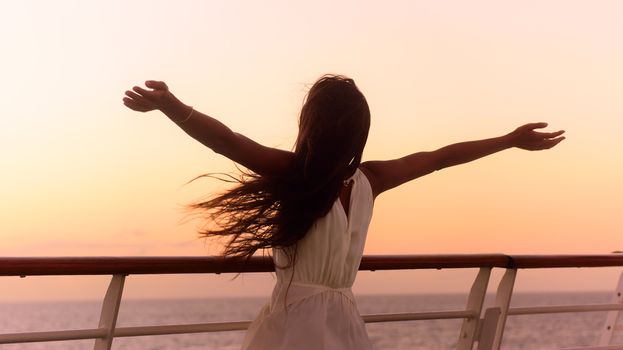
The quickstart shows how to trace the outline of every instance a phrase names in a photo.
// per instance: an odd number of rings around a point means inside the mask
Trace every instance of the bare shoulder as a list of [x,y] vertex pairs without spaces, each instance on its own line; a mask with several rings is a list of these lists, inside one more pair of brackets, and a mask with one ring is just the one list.
[[374,199],[382,192],[380,186],[379,188],[379,183],[377,173],[379,171],[377,161],[368,161],[360,164],[359,168],[367,179],[371,186]]

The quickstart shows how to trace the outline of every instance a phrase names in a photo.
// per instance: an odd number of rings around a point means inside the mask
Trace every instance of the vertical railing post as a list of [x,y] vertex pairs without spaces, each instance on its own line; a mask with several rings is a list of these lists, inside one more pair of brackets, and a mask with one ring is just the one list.
[[476,339],[476,335],[479,327],[479,320],[487,290],[491,272],[491,268],[486,268],[482,267],[479,271],[472,285],[468,299],[466,310],[472,311],[476,314],[474,318],[465,318],[463,321],[457,345],[457,350],[471,350]]
[[99,324],[99,329],[106,329],[106,335],[102,338],[95,339],[94,350],[111,350],[116,323],[122,295],[125,277],[124,275],[113,275],[107,290],[102,306]]
[[501,313],[501,309],[498,307],[492,307],[486,309],[484,317],[480,324],[478,347],[478,350],[490,350],[493,348],[493,344],[499,320]]
[[[620,314],[620,310],[615,310],[608,312],[605,325],[602,331],[598,345],[601,346],[606,346],[611,344],[611,340],[614,332],[617,326],[617,322]],[[623,273],[621,273],[620,277],[611,302],[614,304],[623,304]]]
[[[487,325],[487,330],[482,330],[479,342],[478,350],[499,350],[501,345],[509,306],[512,294],[517,271],[516,269],[507,269],[497,289],[495,303],[494,307],[486,310],[485,315],[489,317],[482,323]],[[494,327],[495,331],[491,330],[491,327]],[[496,322],[490,322],[490,320],[494,320]]]

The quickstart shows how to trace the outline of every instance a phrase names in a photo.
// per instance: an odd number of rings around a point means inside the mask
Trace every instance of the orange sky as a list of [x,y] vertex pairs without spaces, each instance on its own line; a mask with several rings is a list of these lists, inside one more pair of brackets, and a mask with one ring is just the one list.
[[[551,151],[532,153],[513,149],[464,166],[449,169],[409,183],[378,198],[366,248],[366,254],[445,253],[605,253],[622,249],[620,210],[623,201],[622,122],[623,3],[616,1],[528,1],[517,3],[490,1],[449,1],[343,2],[317,1],[303,5],[282,1],[139,2],[23,1],[7,4],[0,15],[0,33],[3,51],[0,69],[1,151],[0,256],[95,255],[200,255],[219,252],[196,238],[194,224],[181,224],[182,205],[214,191],[220,185],[212,180],[182,185],[203,172],[234,171],[234,165],[189,138],[159,113],[138,114],[124,108],[121,102],[124,90],[147,79],[165,80],[180,99],[219,119],[237,131],[267,145],[289,149],[296,136],[296,117],[307,86],[324,73],[341,73],[353,77],[369,100],[373,118],[365,159],[388,159],[454,142],[502,135],[527,122],[548,121],[552,130],[566,129],[567,140]],[[413,274],[413,284],[377,290],[378,280],[389,286],[409,275],[362,274],[356,286],[358,292],[419,292],[460,289],[448,280],[470,279],[459,273],[450,278],[427,273]],[[213,287],[206,295],[267,293],[272,279],[248,277],[246,283],[198,278]],[[574,271],[547,287],[539,273],[526,274],[517,287],[527,289],[585,288]],[[103,292],[92,279],[44,279],[47,283],[76,286],[76,295],[83,295],[82,289]],[[10,297],[22,298],[38,279],[17,280],[2,278]],[[596,273],[591,288],[611,289],[616,271]],[[171,296],[192,295],[194,279],[171,277],[185,289],[166,290]],[[136,296],[164,282],[147,279],[137,284]]]

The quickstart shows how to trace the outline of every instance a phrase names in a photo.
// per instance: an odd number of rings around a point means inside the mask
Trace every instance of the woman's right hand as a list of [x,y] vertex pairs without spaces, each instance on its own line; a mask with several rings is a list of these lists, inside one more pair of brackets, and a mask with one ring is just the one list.
[[172,96],[165,82],[159,81],[147,80],[144,85],[151,90],[148,90],[135,85],[132,90],[133,91],[127,90],[123,99],[124,105],[133,110],[141,112],[146,112],[157,109],[160,110],[167,107],[172,100]]

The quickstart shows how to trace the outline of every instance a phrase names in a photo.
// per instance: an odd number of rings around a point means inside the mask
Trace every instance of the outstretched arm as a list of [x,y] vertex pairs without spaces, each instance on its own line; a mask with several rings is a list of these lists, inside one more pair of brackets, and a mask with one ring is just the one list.
[[563,130],[549,133],[534,131],[537,129],[546,127],[548,123],[532,123],[521,126],[514,131],[504,136],[482,140],[457,143],[429,152],[419,152],[397,159],[385,161],[371,161],[361,164],[370,180],[375,196],[385,191],[414,179],[444,168],[469,162],[500,151],[509,148],[515,147],[526,150],[542,150],[552,148],[564,139]]
[[154,81],[147,81],[146,86],[149,90],[136,86],[130,91],[126,91],[123,101],[128,108],[136,111],[145,112],[158,109],[189,135],[217,153],[221,154],[260,175],[268,175],[280,172],[288,165],[292,158],[292,153],[290,152],[264,146],[240,134],[234,132],[218,120],[203,114],[184,104],[171,93],[164,82]]

